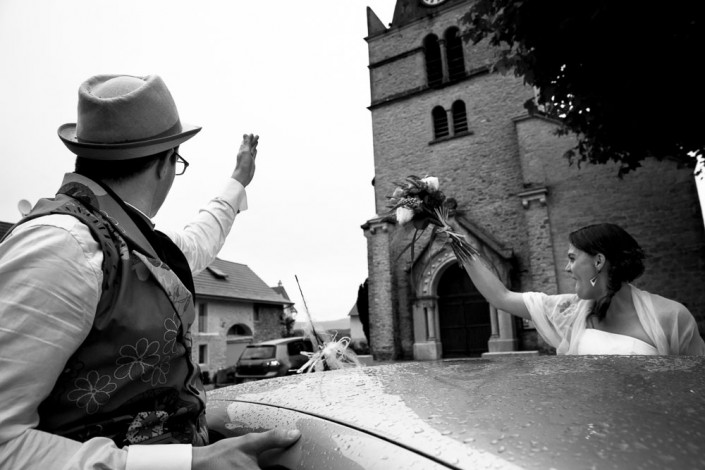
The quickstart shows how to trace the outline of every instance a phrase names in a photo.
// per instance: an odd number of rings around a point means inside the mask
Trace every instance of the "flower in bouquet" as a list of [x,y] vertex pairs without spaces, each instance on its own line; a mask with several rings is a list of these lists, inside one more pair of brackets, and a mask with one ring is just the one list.
[[[405,225],[412,222],[417,231],[425,229],[430,223],[437,226],[439,232],[447,236],[452,249],[461,263],[479,255],[478,251],[468,243],[463,235],[456,232],[449,223],[451,211],[451,207],[455,205],[455,199],[447,198],[440,189],[440,183],[438,177],[428,176],[421,178],[411,175],[402,183],[398,183],[393,193],[389,198],[391,209],[395,212],[395,216],[399,225]],[[411,244],[413,261],[413,245],[416,239],[416,235]]]
[[394,211],[397,222],[402,225],[412,222],[417,229],[424,229],[431,223],[441,226],[441,222],[438,218],[436,210],[442,207],[446,197],[440,190],[440,185],[437,177],[428,176],[423,178],[411,175],[402,183],[398,183],[392,195],[388,197],[390,201],[389,207]]

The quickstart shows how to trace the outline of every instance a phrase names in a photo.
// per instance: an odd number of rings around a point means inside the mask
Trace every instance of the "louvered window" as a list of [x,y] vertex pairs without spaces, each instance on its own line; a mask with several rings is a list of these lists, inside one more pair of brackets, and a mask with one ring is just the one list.
[[426,37],[423,42],[424,48],[428,86],[433,87],[442,84],[443,78],[443,70],[440,47],[437,36],[431,34]]
[[448,136],[449,132],[448,120],[446,111],[441,106],[437,106],[432,110],[432,114],[434,129],[434,138],[437,139]]
[[445,35],[446,53],[448,65],[449,80],[456,80],[465,77],[465,65],[464,60],[462,39],[457,28],[451,28],[446,31]]
[[468,131],[468,124],[467,120],[466,107],[463,101],[458,100],[453,103],[452,108],[453,130],[453,134],[456,135],[460,133]]

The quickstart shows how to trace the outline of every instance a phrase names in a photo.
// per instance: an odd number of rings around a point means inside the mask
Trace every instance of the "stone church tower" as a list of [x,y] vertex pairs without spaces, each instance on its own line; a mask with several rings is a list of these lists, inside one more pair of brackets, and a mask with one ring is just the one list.
[[546,349],[530,322],[524,322],[489,305],[479,294],[441,238],[428,227],[410,248],[414,230],[397,226],[386,205],[395,185],[409,175],[438,176],[445,196],[456,198],[459,207],[452,223],[478,248],[506,286],[515,291],[539,291],[551,294],[574,292],[574,283],[563,270],[567,260],[568,233],[583,226],[600,222],[617,223],[633,235],[647,253],[646,272],[634,285],[685,304],[696,317],[705,333],[705,234],[693,174],[671,162],[646,161],[642,167],[619,180],[616,165],[569,165],[563,154],[575,145],[574,138],[555,136],[556,122],[527,115],[523,104],[534,92],[515,77],[490,71],[496,51],[487,45],[464,42],[462,18],[472,0],[398,0],[391,24],[386,27],[368,7],[368,45],[375,174],[374,187],[377,216],[362,225],[368,245],[370,340],[372,352],[377,359],[410,358],[419,359],[476,356],[483,352]]

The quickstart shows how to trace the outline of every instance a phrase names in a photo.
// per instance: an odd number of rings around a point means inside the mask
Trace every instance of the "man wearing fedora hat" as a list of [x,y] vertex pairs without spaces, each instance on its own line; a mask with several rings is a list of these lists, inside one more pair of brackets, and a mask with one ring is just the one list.
[[290,446],[300,437],[298,431],[276,430],[210,443],[204,415],[205,397],[198,366],[191,359],[190,325],[195,321],[193,275],[210,265],[221,248],[238,212],[246,209],[245,188],[253,178],[259,136],[244,134],[234,172],[220,193],[181,231],[159,232],[151,221],[166,199],[176,175],[183,173],[188,164],[179,154],[179,146],[199,132],[200,127],[182,123],[169,90],[159,76],[98,75],[85,81],[79,90],[77,122],[61,126],[57,134],[76,157],[76,172],[67,174],[55,198],[39,200],[29,215],[16,224],[0,246],[0,468],[49,468],[184,469],[257,468],[257,456],[265,450]]

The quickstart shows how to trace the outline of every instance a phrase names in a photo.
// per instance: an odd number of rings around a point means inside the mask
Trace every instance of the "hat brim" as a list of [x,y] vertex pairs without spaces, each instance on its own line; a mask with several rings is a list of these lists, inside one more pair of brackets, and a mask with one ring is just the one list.
[[110,144],[94,143],[79,141],[76,136],[76,123],[68,123],[59,127],[58,134],[60,138],[70,151],[80,157],[98,160],[125,160],[149,156],[175,147],[188,140],[201,130],[201,127],[182,123],[182,131],[172,135],[138,141]]

